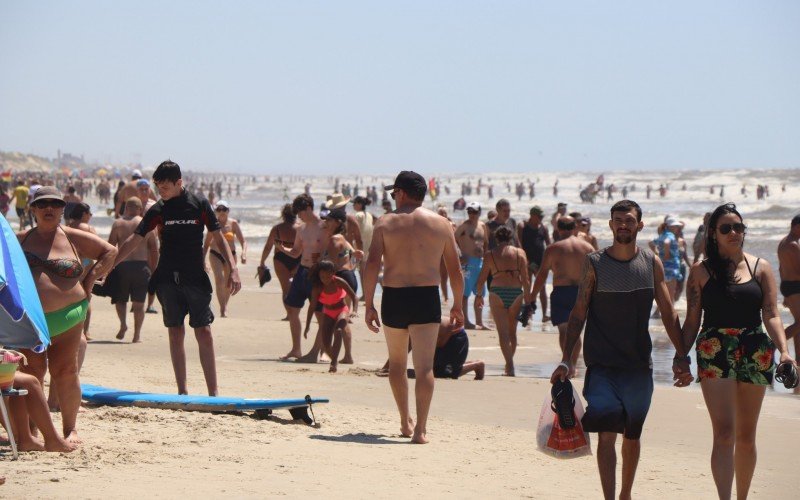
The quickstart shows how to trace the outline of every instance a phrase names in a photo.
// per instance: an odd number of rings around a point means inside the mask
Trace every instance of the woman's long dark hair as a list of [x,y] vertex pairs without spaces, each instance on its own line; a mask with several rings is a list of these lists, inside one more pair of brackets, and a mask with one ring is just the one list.
[[731,260],[721,256],[715,235],[719,219],[723,216],[729,214],[734,214],[742,221],[744,220],[733,203],[727,203],[717,207],[710,216],[706,233],[706,246],[707,264],[714,278],[726,285],[734,284],[738,281],[735,277],[735,270],[731,264]]
[[292,224],[296,221],[296,216],[292,209],[292,205],[287,203],[283,207],[281,211],[281,216],[284,222]]

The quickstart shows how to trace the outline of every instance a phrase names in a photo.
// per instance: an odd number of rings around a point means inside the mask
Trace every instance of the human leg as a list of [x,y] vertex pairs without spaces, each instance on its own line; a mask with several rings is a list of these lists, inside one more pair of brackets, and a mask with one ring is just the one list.
[[524,295],[520,295],[511,306],[508,310],[507,313],[509,329],[509,339],[511,346],[512,355],[516,354],[516,349],[518,344],[517,335],[517,327],[518,323],[517,319],[524,299]]
[[81,392],[78,371],[78,349],[82,338],[83,324],[80,322],[65,332],[53,338],[52,343],[47,352],[48,366],[51,376],[51,381],[57,390],[62,419],[63,435],[70,443],[80,444],[76,429],[76,421],[81,399]]
[[475,380],[481,380],[484,378],[485,370],[485,364],[481,359],[476,361],[466,361],[462,366],[459,376],[462,376],[475,370]]
[[[75,445],[66,441],[56,430],[51,418],[50,412],[46,402],[42,386],[34,376],[18,372],[14,379],[14,387],[18,389],[24,389],[28,391],[28,395],[22,398],[9,398],[14,400],[11,405],[14,430],[19,449],[23,451],[44,450],[54,452],[69,452],[75,450]],[[44,438],[43,447],[39,447],[40,443],[32,435],[29,428],[28,419],[32,420],[35,425],[40,429]]]
[[140,336],[145,314],[144,302],[132,302],[132,308],[134,319],[134,333],[132,341],[134,343],[140,342]]
[[[281,288],[282,296],[285,298],[288,292],[290,285],[290,272],[286,265],[277,259],[273,259],[273,266]],[[287,315],[283,320],[289,320],[289,313],[288,307],[285,303],[284,305]]]
[[394,398],[400,414],[401,430],[401,435],[405,437],[411,437],[414,431],[414,423],[410,415],[408,399],[407,358],[408,354],[409,330],[389,327],[384,324],[384,334],[386,339],[389,359],[389,381]]
[[297,359],[296,362],[303,363],[315,363],[319,362],[320,354],[323,350],[323,344],[322,325],[324,314],[320,311],[314,313],[317,320],[318,326],[313,345],[309,352]]
[[713,435],[713,444],[711,458],[711,469],[718,493],[719,499],[730,499],[734,474],[734,453],[736,421],[737,380],[733,379],[715,379],[705,378],[700,382],[706,405],[711,419]]
[[230,294],[227,288],[227,282],[225,274],[225,269],[227,266],[218,258],[212,253],[209,258],[210,265],[213,273],[215,284],[215,290],[220,309],[220,317],[226,317],[226,312],[227,304]]
[[[203,370],[209,396],[218,396],[217,378],[215,362],[215,356],[213,339],[210,325],[194,328],[196,339],[198,343],[200,362]],[[184,357],[184,379],[185,377],[185,355]]]
[[120,322],[120,328],[116,336],[116,339],[121,340],[123,339],[127,330],[127,301],[123,302],[118,302],[114,304],[115,306],[116,312]]
[[331,360],[330,371],[335,373],[337,370],[339,353],[341,349],[343,336],[345,331],[349,330],[348,322],[349,318],[348,319],[349,312],[340,316],[333,327],[333,337],[330,349],[329,356]]
[[613,500],[615,496],[616,465],[617,461],[615,446],[617,434],[613,432],[600,432],[598,435],[597,456],[598,472],[599,472],[604,498],[607,500]]
[[439,327],[439,323],[432,323],[428,324],[411,324],[408,329],[412,345],[412,360],[416,374],[415,391],[417,421],[412,439],[414,443],[423,444],[428,442],[426,435],[426,425],[434,388],[433,363]]
[[737,498],[746,499],[748,495],[757,460],[756,437],[757,425],[761,407],[767,386],[738,382],[736,388],[735,445],[734,458]]
[[300,317],[301,308],[291,307],[287,307],[288,316],[291,335],[292,346],[290,351],[281,359],[298,358],[302,356],[301,343],[301,329],[302,329]]
[[183,325],[175,327],[168,327],[170,354],[179,394],[188,394],[186,382],[186,359],[184,343],[185,333],[185,327]]
[[514,376],[513,353],[509,336],[509,332],[508,311],[504,306],[501,298],[496,293],[489,293],[490,310],[496,325],[500,347],[505,361],[505,366],[504,375],[509,376]]
[[633,439],[623,438],[622,447],[622,469],[620,499],[625,500],[630,500],[632,491],[633,484],[640,456],[640,451],[641,447],[639,439]]

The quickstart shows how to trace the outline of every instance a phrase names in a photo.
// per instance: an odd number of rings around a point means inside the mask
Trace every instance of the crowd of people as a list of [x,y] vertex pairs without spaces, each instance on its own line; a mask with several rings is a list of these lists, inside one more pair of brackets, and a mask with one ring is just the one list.
[[[636,244],[643,227],[641,206],[625,198],[610,207],[611,245],[601,250],[591,230],[592,220],[559,202],[546,228],[544,208],[533,206],[526,221],[513,220],[509,199],[499,199],[484,219],[481,202],[461,200],[467,219],[453,224],[443,206],[436,212],[423,207],[430,184],[416,172],[404,171],[383,192],[383,215],[375,216],[367,208],[378,200],[377,190],[368,187],[365,197],[334,192],[319,205],[307,190],[282,207],[280,222],[270,229],[258,263],[265,269],[269,255],[280,286],[292,345],[281,360],[312,363],[328,358],[331,372],[354,362],[351,325],[361,309],[369,331],[384,333],[389,358],[383,372],[388,378],[399,412],[401,433],[417,443],[427,443],[427,420],[436,377],[456,378],[472,371],[481,380],[486,368],[481,360],[468,361],[468,330],[487,330],[483,312],[486,300],[505,363],[503,375],[514,376],[518,323],[527,324],[539,301],[543,320],[557,326],[562,359],[551,380],[574,378],[582,348],[586,367],[584,393],[588,405],[583,428],[599,433],[598,466],[605,497],[615,496],[616,434],[623,434],[621,498],[630,496],[640,451],[640,436],[654,390],[649,325],[653,303],[676,352],[673,369],[676,387],[692,382],[689,351],[696,348],[697,374],[710,415],[714,437],[711,466],[720,497],[729,497],[734,477],[739,492],[747,491],[754,471],[756,423],[765,391],[775,375],[774,351],[778,350],[780,367],[796,367],[786,344],[800,329],[800,216],[795,217],[778,249],[782,295],[795,320],[785,331],[778,311],[776,279],[768,262],[744,251],[746,224],[734,204],[724,204],[707,214],[692,243],[694,259],[690,260],[683,222],[667,214],[647,250]],[[221,317],[227,317],[229,300],[242,288],[237,263],[247,263],[248,243],[218,181],[189,189],[176,162],[164,161],[147,181],[138,170],[119,186],[112,202],[114,219],[107,242],[91,227],[92,208],[82,200],[87,191],[109,199],[108,181],[59,187],[20,180],[9,198],[20,220],[19,240],[28,261],[46,317],[52,344],[43,354],[24,350],[29,362],[18,377],[18,384],[29,389],[28,402],[11,402],[15,433],[21,450],[70,451],[80,444],[76,424],[80,402],[79,372],[89,336],[90,300],[93,294],[109,296],[121,320],[117,340],[126,338],[129,301],[133,315],[133,342],[140,342],[144,317],[158,297],[179,394],[186,394],[185,316],[197,339],[208,395],[217,396],[211,301],[215,289]],[[62,433],[56,433],[45,407],[62,411]],[[408,375],[415,377],[416,415],[412,417],[409,405]],[[303,353],[302,340],[310,330],[313,317],[318,325],[311,347]],[[687,310],[682,323],[674,305],[686,288]],[[42,389],[47,371],[51,377],[48,403]],[[449,305],[449,318],[442,318],[442,296]],[[552,290],[548,297],[545,286],[552,272]],[[474,321],[470,321],[468,302],[472,296]],[[304,328],[300,313],[309,301]],[[378,285],[382,291],[379,313],[376,298]],[[468,196],[473,186],[464,184],[461,193]],[[414,370],[406,369],[410,351]]]

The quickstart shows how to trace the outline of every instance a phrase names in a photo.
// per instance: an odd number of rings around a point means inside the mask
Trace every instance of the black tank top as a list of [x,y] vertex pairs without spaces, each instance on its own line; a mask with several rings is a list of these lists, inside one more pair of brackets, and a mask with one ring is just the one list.
[[523,227],[521,244],[526,254],[528,261],[540,265],[542,261],[545,248],[545,237],[546,229],[540,224],[537,228],[533,228],[526,222]]
[[761,324],[761,311],[763,300],[763,293],[760,285],[755,278],[755,272],[761,259],[757,259],[756,263],[751,271],[749,262],[745,259],[751,278],[748,282],[741,283],[727,284],[716,279],[705,262],[706,269],[709,273],[710,277],[702,289],[703,328],[755,328]]

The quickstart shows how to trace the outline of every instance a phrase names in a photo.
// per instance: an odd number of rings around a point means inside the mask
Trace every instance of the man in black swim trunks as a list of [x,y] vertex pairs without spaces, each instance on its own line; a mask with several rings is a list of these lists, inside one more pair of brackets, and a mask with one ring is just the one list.
[[652,345],[649,330],[649,315],[654,298],[658,305],[666,331],[676,350],[673,366],[675,386],[685,387],[692,381],[687,350],[684,346],[678,316],[674,309],[664,277],[664,267],[657,255],[636,246],[636,237],[643,227],[641,207],[633,201],[623,200],[612,206],[609,224],[614,236],[613,245],[601,251],[591,253],[585,259],[576,303],[569,317],[562,361],[551,376],[551,383],[569,378],[572,370],[570,357],[585,325],[584,358],[587,366],[583,394],[587,401],[587,409],[582,421],[585,431],[598,432],[597,460],[604,497],[609,500],[615,497],[616,454],[615,447],[618,432],[624,434],[622,449],[622,481],[620,498],[630,498],[640,453],[640,437],[653,394],[652,361]]
[[[383,215],[374,226],[373,236],[364,276],[365,320],[369,329],[376,333],[380,331],[381,322],[374,304],[374,298],[381,261],[384,261],[383,295],[381,303],[381,313],[389,354],[389,379],[401,419],[401,433],[416,443],[427,443],[426,424],[434,387],[433,362],[441,315],[441,307],[439,298],[440,264],[443,258],[453,291],[453,305],[450,312],[450,323],[454,330],[461,329],[464,321],[462,306],[464,284],[454,234],[448,220],[421,206],[427,191],[427,184],[422,176],[414,172],[402,171],[391,186],[385,186],[397,204],[397,211]],[[412,358],[417,376],[415,390],[417,405],[417,421],[415,426],[410,414],[406,368],[409,336],[413,345]]]
[[[784,303],[790,310],[795,321],[785,329],[787,340],[794,337],[795,352],[800,353],[800,232],[800,215],[796,215],[792,220],[789,234],[781,240],[778,246],[779,271],[781,279],[780,290],[784,298]],[[800,394],[800,386],[795,392]]]
[[[528,266],[529,280],[533,283],[533,278],[537,275],[542,264],[542,260],[545,252],[545,248],[551,245],[551,240],[547,230],[542,222],[543,220],[544,212],[540,206],[533,206],[530,211],[530,216],[528,221],[519,222],[517,229],[517,238],[526,254],[528,261]],[[546,291],[543,287],[539,296],[541,304],[542,322],[545,323],[551,319],[547,314],[548,308],[548,301]]]
[[150,231],[161,227],[161,256],[149,284],[155,290],[162,307],[163,319],[169,333],[170,351],[179,394],[188,394],[186,382],[186,359],[184,347],[185,328],[183,319],[189,314],[189,324],[194,330],[199,347],[200,357],[209,395],[216,396],[218,391],[213,340],[210,324],[215,320],[210,307],[212,292],[210,280],[204,269],[202,246],[204,227],[212,233],[218,247],[225,250],[224,256],[231,270],[227,286],[233,295],[242,289],[236,262],[220,231],[220,226],[213,209],[208,201],[189,192],[183,187],[180,166],[168,159],[159,165],[152,176],[162,198],[147,211],[137,229],[121,244],[115,265],[124,260]]

